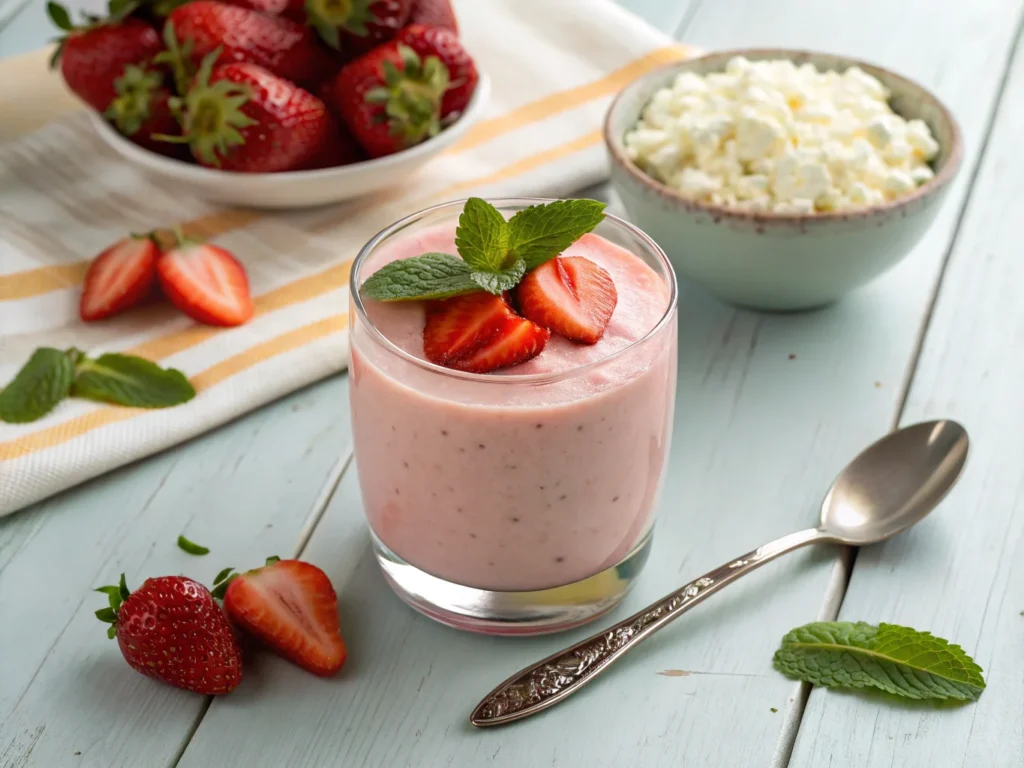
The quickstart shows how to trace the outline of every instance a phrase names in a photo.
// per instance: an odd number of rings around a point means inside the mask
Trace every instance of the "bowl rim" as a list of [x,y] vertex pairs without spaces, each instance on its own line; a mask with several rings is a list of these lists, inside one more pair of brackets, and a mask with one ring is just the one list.
[[[912,79],[871,62],[842,54],[794,48],[743,48],[710,51],[662,66],[637,77],[619,91],[606,112],[602,132],[605,145],[613,162],[650,190],[681,205],[688,210],[706,213],[714,218],[756,223],[760,225],[776,223],[784,224],[846,221],[869,218],[879,214],[901,212],[913,203],[937,192],[952,181],[961,166],[964,152],[962,134],[958,123],[946,105],[931,91]],[[870,73],[880,73],[931,100],[950,129],[951,141],[945,163],[931,179],[906,196],[882,203],[847,211],[825,211],[811,214],[767,211],[759,212],[738,210],[733,207],[695,200],[664,184],[646,173],[626,156],[621,139],[616,140],[612,132],[612,117],[626,96],[642,85],[675,70],[682,70],[697,61],[720,60],[724,63],[737,56],[758,60],[828,57],[843,63],[844,68],[858,67]]]
[[484,72],[480,72],[478,82],[470,101],[463,113],[453,122],[436,135],[416,145],[392,154],[329,168],[268,173],[251,173],[210,168],[164,156],[139,146],[120,133],[97,112],[88,110],[91,122],[104,141],[118,152],[135,162],[180,180],[199,184],[213,182],[244,181],[248,184],[284,184],[290,182],[333,179],[361,172],[386,169],[429,157],[447,148],[477,121],[490,96],[490,79]]

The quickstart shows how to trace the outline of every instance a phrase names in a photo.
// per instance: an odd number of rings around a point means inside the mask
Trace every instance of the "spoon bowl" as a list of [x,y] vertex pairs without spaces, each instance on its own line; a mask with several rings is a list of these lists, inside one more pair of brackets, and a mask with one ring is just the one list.
[[861,452],[837,477],[823,501],[819,531],[839,543],[858,546],[880,542],[916,524],[935,508],[957,481],[966,463],[969,441],[965,428],[955,421],[940,420],[915,424],[885,436]]

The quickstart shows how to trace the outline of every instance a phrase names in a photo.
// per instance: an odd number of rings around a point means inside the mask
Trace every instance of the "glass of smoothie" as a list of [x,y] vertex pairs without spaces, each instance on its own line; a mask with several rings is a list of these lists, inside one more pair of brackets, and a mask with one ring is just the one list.
[[[361,251],[352,266],[350,395],[358,476],[375,555],[390,586],[411,607],[452,627],[493,634],[537,634],[577,627],[610,609],[627,594],[648,557],[671,436],[676,381],[677,289],[673,271],[659,245],[631,224],[606,213],[593,229],[560,252],[563,279],[565,286],[584,279],[576,269],[587,259],[612,281],[617,298],[599,340],[582,343],[553,332],[526,361],[481,373],[431,362],[441,324],[445,343],[462,343],[469,331],[441,312],[457,300],[385,301],[369,298],[363,284],[387,264],[429,253],[459,258],[456,231],[466,200],[431,207],[400,220],[377,235]],[[506,302],[515,334],[483,351],[501,355],[543,329],[517,316],[528,312],[524,281],[501,296],[478,294],[471,300]],[[524,209],[553,201],[505,198],[487,201],[506,221]],[[564,317],[571,321],[580,308],[567,305]]]

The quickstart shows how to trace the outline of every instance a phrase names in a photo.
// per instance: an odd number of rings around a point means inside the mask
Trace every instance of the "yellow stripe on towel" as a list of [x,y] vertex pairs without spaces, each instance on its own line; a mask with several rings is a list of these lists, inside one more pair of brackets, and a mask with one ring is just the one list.
[[[254,346],[232,357],[226,359],[191,377],[191,381],[200,393],[209,388],[264,361],[293,350],[332,334],[339,333],[347,327],[347,315],[337,314],[288,332]],[[11,460],[67,442],[93,430],[153,412],[145,409],[117,407],[105,407],[17,439],[0,443],[0,461]]]

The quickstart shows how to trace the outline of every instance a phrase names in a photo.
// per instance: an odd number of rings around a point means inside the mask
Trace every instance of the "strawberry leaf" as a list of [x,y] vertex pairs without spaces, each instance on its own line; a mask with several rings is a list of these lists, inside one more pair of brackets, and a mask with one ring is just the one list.
[[227,589],[229,585],[239,574],[233,574],[234,568],[228,567],[219,572],[215,578],[211,590],[212,596],[217,599],[223,600]]
[[74,30],[74,26],[67,10],[61,5],[51,0],[46,7],[48,15],[53,24],[63,31],[69,32]]
[[902,698],[975,701],[986,687],[981,668],[961,648],[931,634],[906,627],[883,623],[877,627],[861,622],[818,622],[799,627],[786,635],[774,658],[774,667],[788,676],[825,687],[838,688],[876,688]]
[[122,21],[139,8],[140,4],[139,0],[109,0],[108,5],[108,16],[111,21],[116,22]]
[[456,233],[455,244],[464,261],[474,270],[498,272],[503,269],[508,253],[510,237],[509,224],[494,206],[478,197],[468,199],[460,216]]
[[95,612],[97,619],[106,623],[115,623],[117,619],[116,613],[110,608],[103,608]]
[[399,301],[441,299],[478,291],[479,287],[471,278],[471,269],[464,261],[452,255],[441,253],[427,253],[419,256],[392,262],[386,265],[372,275],[362,284],[361,291],[366,297],[382,301]]
[[532,269],[557,256],[582,236],[591,231],[603,220],[606,204],[598,201],[581,199],[556,201],[523,209],[514,215],[508,222],[510,235],[509,248],[514,256],[525,261],[527,270]]
[[169,407],[186,402],[195,396],[195,390],[184,375],[176,369],[165,369],[143,358],[109,352],[94,360],[86,358],[80,363],[74,380],[73,395],[104,402],[134,407],[151,408]]
[[35,421],[48,413],[68,395],[72,383],[78,351],[74,350],[63,351],[49,347],[37,349],[11,382],[0,393],[0,420],[9,423],[25,423]]

